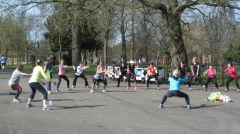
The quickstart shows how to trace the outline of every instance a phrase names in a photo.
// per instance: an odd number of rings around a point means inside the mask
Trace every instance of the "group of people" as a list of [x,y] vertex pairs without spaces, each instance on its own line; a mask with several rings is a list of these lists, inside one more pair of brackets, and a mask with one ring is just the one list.
[[[217,83],[216,72],[217,74],[216,69],[213,68],[212,64],[209,64],[207,69],[204,71],[204,75],[208,75],[208,77],[205,83],[203,81],[201,77],[200,65],[199,64],[196,60],[196,57],[194,57],[191,64],[190,63],[191,69],[191,78],[189,73],[189,81],[185,82],[187,83],[187,88],[188,86],[190,91],[192,88],[191,86],[192,80],[197,79],[203,87],[204,91],[207,91],[208,86],[209,82],[215,83],[214,84],[217,89],[217,91],[219,91],[219,87]],[[228,65],[228,67],[224,70],[223,71],[221,67],[222,74],[228,72],[230,75],[226,83],[226,89],[224,90],[225,92],[229,91],[229,84],[233,79],[235,82],[235,84],[238,90],[236,91],[240,92],[238,81],[238,75],[235,67],[234,67],[232,62],[229,62]],[[182,62],[181,61],[180,66],[178,69],[180,72],[180,77],[182,77],[186,76],[187,71],[187,67],[184,64],[184,62]]]
[[[78,66],[75,69],[75,66],[68,66],[64,64],[64,59],[60,60],[60,64],[58,66],[58,82],[54,82],[52,79],[52,71],[53,65],[52,63],[53,59],[50,55],[47,59],[46,65],[42,59],[38,59],[32,73],[30,74],[25,73],[21,72],[25,66],[22,63],[18,64],[16,70],[13,72],[8,84],[9,84],[10,89],[17,92],[12,102],[18,103],[22,101],[18,98],[22,91],[22,89],[19,83],[21,76],[31,76],[29,81],[29,85],[32,91],[27,102],[26,107],[32,107],[31,101],[34,97],[37,90],[42,93],[43,106],[43,110],[49,110],[49,106],[47,104],[48,94],[51,94],[51,83],[57,85],[56,92],[60,92],[59,87],[61,83],[61,79],[64,79],[67,83],[67,91],[73,91],[69,86],[70,83],[69,80],[65,74],[65,68],[72,68],[76,70],[75,75],[72,86],[73,89],[76,85],[76,82],[79,76],[81,78],[85,81],[85,87],[89,87],[87,79],[83,73],[86,68],[89,68],[89,66],[84,66],[82,61],[80,61]],[[204,90],[207,90],[208,84],[211,80],[215,85],[218,91],[219,90],[216,78],[216,70],[210,64],[208,69],[203,73],[209,75],[205,84],[204,84],[201,78],[200,73],[200,69],[199,64],[196,60],[196,57],[194,57],[191,66],[192,75],[189,74],[183,62],[180,63],[180,67],[171,72],[168,79],[170,83],[169,91],[165,94],[158,108],[163,108],[163,105],[167,98],[172,96],[183,97],[185,98],[187,105],[187,109],[191,109],[189,98],[187,94],[180,91],[180,84],[183,82],[187,83],[191,89],[191,80],[198,78],[200,82],[203,86]],[[136,79],[136,76],[134,70],[136,66],[133,61],[130,61],[128,65],[122,61],[120,69],[121,75],[120,75],[117,83],[117,87],[121,86],[120,85],[120,80],[125,76],[127,79],[127,83],[126,88],[127,90],[131,87],[130,82],[132,78],[134,81],[134,89],[138,90]],[[99,86],[99,82],[103,83],[103,92],[107,92],[106,87],[107,86],[106,73],[107,72],[106,68],[101,61],[97,67],[96,72],[92,79],[93,84],[92,84],[90,92],[93,93],[95,87]],[[228,68],[221,71],[224,73],[229,72],[230,76],[226,83],[226,91],[228,91],[230,81],[234,80],[239,92],[238,75],[232,63],[228,63]],[[159,81],[157,77],[156,68],[152,62],[145,70],[149,72],[148,77],[146,84],[146,89],[148,89],[150,79],[155,78],[157,81],[157,88],[159,91]],[[46,83],[40,80],[42,76],[46,79]],[[46,89],[42,86],[46,84]]]

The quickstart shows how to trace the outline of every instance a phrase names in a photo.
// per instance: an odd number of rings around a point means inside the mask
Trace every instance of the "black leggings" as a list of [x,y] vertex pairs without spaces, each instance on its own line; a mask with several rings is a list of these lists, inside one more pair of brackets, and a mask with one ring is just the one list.
[[30,88],[32,89],[32,93],[31,93],[29,98],[34,99],[34,98],[36,91],[37,90],[42,93],[43,97],[43,101],[45,98],[47,101],[47,96],[48,98],[47,93],[44,87],[38,82],[32,82],[30,83],[29,84]]
[[118,87],[120,84],[120,80],[125,76],[127,75],[125,74],[121,75],[120,75],[118,79]]
[[205,84],[206,90],[208,86],[208,83],[212,81],[215,85],[218,90],[218,86],[217,82],[216,77],[210,78],[212,77],[208,77],[208,78]]
[[155,78],[155,79],[157,82],[158,87],[159,87],[159,83],[160,83],[157,75],[149,75],[147,80],[146,85],[148,87],[150,79]]
[[67,82],[67,86],[69,89],[69,79],[64,75],[58,75],[58,79],[57,90],[59,87],[61,82],[61,78],[62,78]]
[[73,85],[76,86],[76,82],[78,77],[82,78],[82,80],[83,78],[85,82],[85,86],[89,86],[87,79],[85,76],[86,75],[75,75],[75,77],[73,81]]
[[15,90],[13,91],[17,91],[17,94],[15,95],[15,99],[19,99],[18,98],[22,91],[22,89],[18,84],[14,84],[10,86]]
[[127,82],[131,82],[130,77],[131,79],[131,75],[134,80],[135,83],[136,81],[136,76],[135,76],[131,74],[127,74]]
[[178,90],[171,90],[173,91],[168,91],[164,96],[162,99],[161,104],[165,104],[164,103],[167,99],[169,97],[175,96],[180,97],[184,97],[187,104],[188,105],[190,105],[189,96],[185,93]]
[[[198,80],[202,86],[203,85],[204,85],[203,81],[201,77],[201,76],[200,72],[197,77],[194,79],[198,79]],[[189,87],[191,87],[192,79],[193,81],[194,76],[192,76],[188,84]]]
[[96,79],[93,77],[92,76],[93,85],[95,86],[96,83],[99,82],[97,83],[102,82],[106,87],[107,85],[107,81],[102,79]]
[[229,89],[229,84],[233,79],[235,82],[235,84],[238,89],[239,89],[238,78],[238,76],[234,78],[230,77],[228,79],[226,82],[226,89]]

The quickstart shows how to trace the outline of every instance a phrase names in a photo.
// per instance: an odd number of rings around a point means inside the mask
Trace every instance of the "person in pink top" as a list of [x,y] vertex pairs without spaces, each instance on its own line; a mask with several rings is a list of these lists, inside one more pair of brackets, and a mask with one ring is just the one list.
[[208,75],[207,82],[206,80],[204,91],[207,91],[208,83],[212,81],[215,85],[217,89],[218,92],[219,90],[216,78],[216,70],[211,66],[213,65],[209,64],[209,69],[207,69],[204,73],[205,76],[207,74]]
[[236,68],[232,65],[234,64],[230,62],[229,64],[228,62],[228,68],[227,68],[224,70],[221,71],[224,73],[229,72],[230,75],[227,81],[226,82],[226,87],[225,92],[229,91],[229,84],[233,79],[235,82],[236,87],[237,85],[238,90],[236,91],[240,92],[238,81],[238,73],[237,75]]
[[62,59],[61,59],[59,67],[58,79],[57,88],[56,92],[60,92],[59,87],[61,82],[61,78],[63,78],[67,83],[67,89],[68,91],[72,91],[73,90],[69,88],[69,80],[65,74],[65,70],[67,67],[74,68],[74,66],[72,67],[73,66],[68,66],[64,64],[64,60]]

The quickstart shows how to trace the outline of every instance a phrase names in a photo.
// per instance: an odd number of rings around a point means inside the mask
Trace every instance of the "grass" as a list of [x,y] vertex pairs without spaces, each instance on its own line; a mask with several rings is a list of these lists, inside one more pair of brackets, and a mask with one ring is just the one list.
[[[94,75],[96,72],[97,65],[90,65],[89,68],[85,69],[84,72],[85,75]],[[32,73],[33,68],[31,64],[27,65],[24,65],[24,70],[23,68],[22,72],[27,73]],[[75,72],[76,71],[71,68],[66,68],[66,74],[70,75],[74,75]],[[16,65],[8,65],[4,67],[7,69],[16,69]],[[56,74],[58,73],[58,66],[54,66],[53,69],[53,73]]]

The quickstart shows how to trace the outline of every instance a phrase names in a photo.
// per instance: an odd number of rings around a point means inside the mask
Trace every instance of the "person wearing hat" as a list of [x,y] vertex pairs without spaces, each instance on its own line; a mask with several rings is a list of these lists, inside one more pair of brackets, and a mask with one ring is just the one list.
[[180,91],[180,85],[183,81],[184,82],[188,81],[188,77],[183,78],[179,77],[180,75],[180,73],[178,69],[177,69],[172,72],[173,73],[168,75],[170,75],[168,79],[168,80],[170,83],[169,91],[164,95],[161,102],[159,106],[159,108],[163,108],[163,106],[164,102],[168,99],[166,98],[176,96],[179,97],[184,97],[187,104],[187,109],[191,109],[189,98],[189,96],[185,93]]
[[130,80],[131,82],[130,78],[132,77],[134,80],[135,91],[136,90],[137,90],[136,76],[134,71],[135,67],[134,61],[132,59],[129,63],[129,65],[127,71],[127,91],[129,89],[130,85]]

